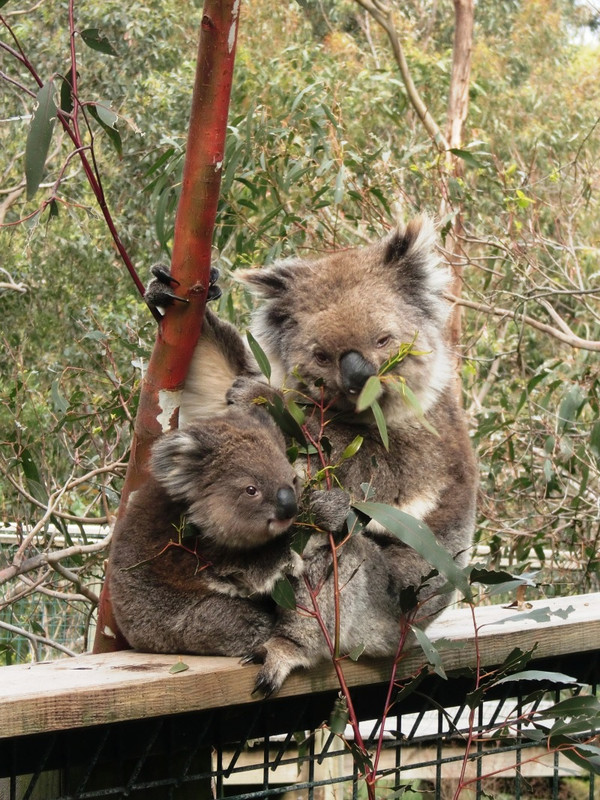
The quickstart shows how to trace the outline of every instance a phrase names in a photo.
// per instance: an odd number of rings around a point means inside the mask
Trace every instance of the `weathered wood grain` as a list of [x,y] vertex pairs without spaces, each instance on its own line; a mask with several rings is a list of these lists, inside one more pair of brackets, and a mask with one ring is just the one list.
[[[0,738],[178,713],[244,703],[265,702],[251,695],[257,667],[239,665],[236,659],[209,657],[147,654],[123,651],[98,655],[86,655],[38,664],[12,666],[0,668]],[[471,609],[448,610],[428,630],[429,639],[462,642],[462,648],[441,649],[445,670],[475,666],[478,646],[481,664],[487,666],[501,663],[513,648],[530,649],[537,643],[536,658],[600,650],[600,594],[533,602],[531,610],[548,609],[548,621],[539,622],[522,617],[525,612],[494,606],[475,609],[476,634]],[[300,695],[336,688],[338,684],[332,666],[325,664],[313,670],[292,675],[282,689],[281,696]],[[344,672],[350,686],[385,682],[390,674],[390,661],[361,659],[357,662],[344,661]],[[411,648],[405,655],[399,667],[399,676],[414,674],[426,661],[421,649]],[[180,659],[190,668],[174,675],[168,671]]]

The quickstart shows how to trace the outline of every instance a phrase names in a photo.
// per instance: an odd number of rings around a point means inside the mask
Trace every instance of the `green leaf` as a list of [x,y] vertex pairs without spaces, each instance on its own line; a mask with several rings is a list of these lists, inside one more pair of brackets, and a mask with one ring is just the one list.
[[449,552],[440,545],[432,531],[422,522],[395,507],[384,504],[372,502],[353,502],[353,507],[368,516],[413,549],[441,574],[468,599],[472,598],[471,590],[466,574],[455,562]]
[[117,57],[118,54],[109,41],[97,28],[89,28],[80,32],[81,37],[87,46],[96,51],[109,55]]
[[28,489],[31,495],[41,502],[47,503],[49,499],[47,490],[36,463],[30,450],[25,447],[21,453],[20,461],[26,480]]
[[60,96],[60,107],[65,113],[69,113],[73,110],[72,89],[72,69],[70,69],[62,80]]
[[349,718],[348,708],[346,698],[343,696],[339,696],[335,701],[328,723],[328,726],[332,733],[339,735],[343,735]]
[[373,375],[368,378],[357,399],[356,408],[357,413],[364,411],[372,405],[381,395],[383,390],[378,376]]
[[51,397],[54,410],[64,415],[69,409],[69,404],[60,391],[58,380],[53,380],[51,387]]
[[589,445],[591,451],[597,459],[600,459],[600,422],[596,422],[592,429]]
[[52,79],[41,87],[36,96],[37,104],[33,114],[26,141],[25,156],[25,167],[27,191],[27,199],[32,199],[38,189],[44,174],[45,164],[57,116],[57,107],[54,99],[55,89],[54,83]]
[[371,407],[378,429],[382,442],[387,452],[389,449],[389,440],[386,421],[381,407],[377,401],[373,401]]
[[257,341],[248,329],[246,333],[248,344],[263,375],[269,380],[271,376],[271,365],[266,355]]
[[563,432],[568,425],[574,421],[584,401],[583,393],[578,385],[574,385],[564,397],[560,405],[558,415],[558,428],[559,432]]
[[292,398],[288,396],[286,400],[286,407],[289,412],[300,427],[305,423],[306,418],[305,414],[303,410]]
[[180,660],[176,663],[170,667],[169,672],[171,674],[175,674],[183,672],[189,670],[189,665]]
[[563,685],[568,684],[572,684],[581,685],[576,679],[563,673],[553,672],[549,672],[538,670],[525,670],[504,677],[496,681],[494,685],[517,681],[540,681]]
[[480,168],[483,166],[481,162],[477,160],[471,152],[464,150],[456,148],[450,148],[449,152],[450,152],[460,158],[469,166],[475,168]]
[[429,663],[433,666],[434,672],[444,679],[446,680],[447,676],[445,672],[440,654],[431,641],[423,631],[414,625],[410,626],[415,635],[419,644],[423,650]]
[[101,105],[88,105],[87,107],[91,115],[100,125],[107,135],[119,157],[122,158],[123,153],[121,136],[119,132],[114,126],[118,119],[118,115],[109,108]]
[[347,460],[356,454],[360,448],[363,443],[364,439],[361,435],[357,435],[354,439],[344,450],[341,457],[341,461]]
[[277,581],[271,594],[274,601],[283,608],[290,610],[294,610],[296,607],[295,592],[288,578],[284,576]]
[[334,205],[339,205],[342,201],[344,195],[345,175],[345,168],[342,163],[337,175],[334,193]]
[[365,644],[361,642],[349,651],[348,655],[351,660],[355,662],[359,660],[360,656],[364,653],[365,649]]
[[578,695],[559,702],[554,705],[550,708],[544,709],[538,712],[537,716],[543,718],[569,717],[592,714],[597,715],[600,711],[600,699],[592,695]]

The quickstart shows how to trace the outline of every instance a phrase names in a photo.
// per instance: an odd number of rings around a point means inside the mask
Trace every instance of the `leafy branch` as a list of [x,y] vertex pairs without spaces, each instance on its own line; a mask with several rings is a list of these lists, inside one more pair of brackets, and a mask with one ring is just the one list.
[[[0,21],[13,40],[15,48],[0,40],[0,47],[27,70],[37,87],[36,91],[2,73],[0,77],[16,86],[24,93],[36,100],[25,150],[25,173],[28,199],[32,199],[41,185],[56,120],[58,120],[73,146],[73,153],[68,157],[78,156],[90,187],[101,211],[116,248],[140,295],[144,295],[145,288],[139,277],[119,234],[106,198],[96,158],[93,133],[86,111],[87,109],[108,135],[114,146],[120,149],[120,136],[114,124],[118,118],[115,112],[103,113],[99,104],[84,101],[79,97],[76,40],[79,36],[88,47],[111,56],[118,55],[109,42],[94,29],[79,31],[76,26],[74,8],[75,0],[69,0],[68,11],[70,68],[65,76],[58,76],[61,82],[60,105],[55,100],[58,88],[55,84],[55,75],[44,83],[39,72],[26,54],[7,16],[0,14]],[[51,194],[31,216],[39,215],[48,207],[51,216],[57,213],[58,192],[61,180],[59,176]],[[82,119],[90,140],[85,142],[82,130]],[[158,321],[160,316],[157,311],[152,311]]]

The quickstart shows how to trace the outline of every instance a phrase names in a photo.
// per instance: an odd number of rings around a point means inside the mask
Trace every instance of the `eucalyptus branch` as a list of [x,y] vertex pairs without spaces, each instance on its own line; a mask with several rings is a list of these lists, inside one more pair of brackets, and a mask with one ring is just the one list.
[[395,59],[400,71],[407,93],[410,102],[429,135],[439,151],[447,151],[451,146],[428,109],[413,81],[408,64],[393,18],[392,8],[377,0],[356,0],[356,2],[370,14],[386,32],[391,43]]
[[75,652],[56,642],[43,636],[35,634],[27,630],[2,621],[0,621],[0,628],[17,635],[24,637],[33,643],[45,645],[56,649],[65,654],[73,657],[77,655]]
[[[94,554],[102,551],[108,548],[112,535],[112,530],[101,541],[88,545],[75,545],[59,550],[50,553],[44,552],[23,561],[0,570],[0,586],[18,575],[25,574],[46,565],[51,567],[57,571],[56,566],[61,560],[77,556]],[[73,582],[77,583],[78,579]]]
[[[73,103],[73,111],[70,115],[60,109],[57,110],[57,117],[72,142],[81,162],[88,182],[103,216],[117,250],[131,277],[142,298],[146,289],[140,279],[119,234],[105,197],[93,150],[93,144],[89,146],[84,145],[79,128],[78,115],[82,105],[77,96],[77,60],[75,46],[75,37],[77,33],[74,20],[74,1],[69,0],[70,57],[71,65],[71,80]],[[17,50],[0,41],[0,46],[27,69],[41,89],[43,82],[37,71],[24,52],[14,31],[5,17],[0,16],[0,21],[8,31],[16,45]],[[162,318],[156,309],[150,309],[158,322]],[[92,154],[93,167],[86,154],[88,149]],[[41,211],[49,204],[43,203]]]
[[[522,323],[541,331],[558,340],[574,348],[596,352],[600,352],[600,340],[583,339],[572,332],[561,317],[560,330],[552,326],[542,322],[530,316],[503,308],[460,298],[450,294],[445,294],[446,298],[455,304],[498,317],[511,319],[518,323]],[[568,334],[564,328],[570,331]],[[554,315],[558,316],[554,310]]]

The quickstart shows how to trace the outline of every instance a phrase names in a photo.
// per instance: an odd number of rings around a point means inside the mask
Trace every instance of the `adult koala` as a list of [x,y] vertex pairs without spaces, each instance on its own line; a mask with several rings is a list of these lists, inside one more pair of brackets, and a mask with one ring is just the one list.
[[[272,386],[268,388],[237,331],[209,311],[185,389],[181,413],[187,421],[215,413],[226,401],[243,406],[274,391],[315,402],[320,413],[307,414],[307,425],[325,432],[337,482],[345,491],[314,492],[313,507],[332,530],[341,531],[352,500],[364,499],[364,484],[369,484],[377,502],[389,504],[425,522],[459,565],[465,565],[474,530],[477,471],[454,375],[453,361],[443,334],[450,308],[442,295],[450,277],[436,255],[434,228],[428,218],[418,218],[372,245],[336,252],[315,260],[290,259],[243,273],[242,278],[262,299],[253,318],[252,332],[272,364]],[[425,560],[373,521],[363,535],[376,545],[391,565],[395,593],[408,586],[419,587],[432,570]],[[266,663],[263,684],[267,690],[276,689],[292,667],[310,662],[284,641],[288,631],[296,625],[290,618],[256,655]],[[378,401],[386,420],[390,446],[385,449],[371,410],[356,413],[357,398],[368,379],[379,374],[386,369]],[[429,580],[420,593],[419,625],[425,625],[448,603],[449,595],[439,593],[442,576]],[[169,301],[168,276],[150,286],[149,301],[159,306]],[[359,433],[364,440],[354,457],[343,460],[342,453]],[[394,360],[403,345],[414,341],[413,355]],[[329,567],[313,559],[312,572],[327,576]],[[319,465],[308,455],[304,471],[313,476]],[[404,382],[417,401],[408,404],[401,389]],[[279,669],[285,651],[285,669]],[[395,652],[388,641],[387,652]]]

